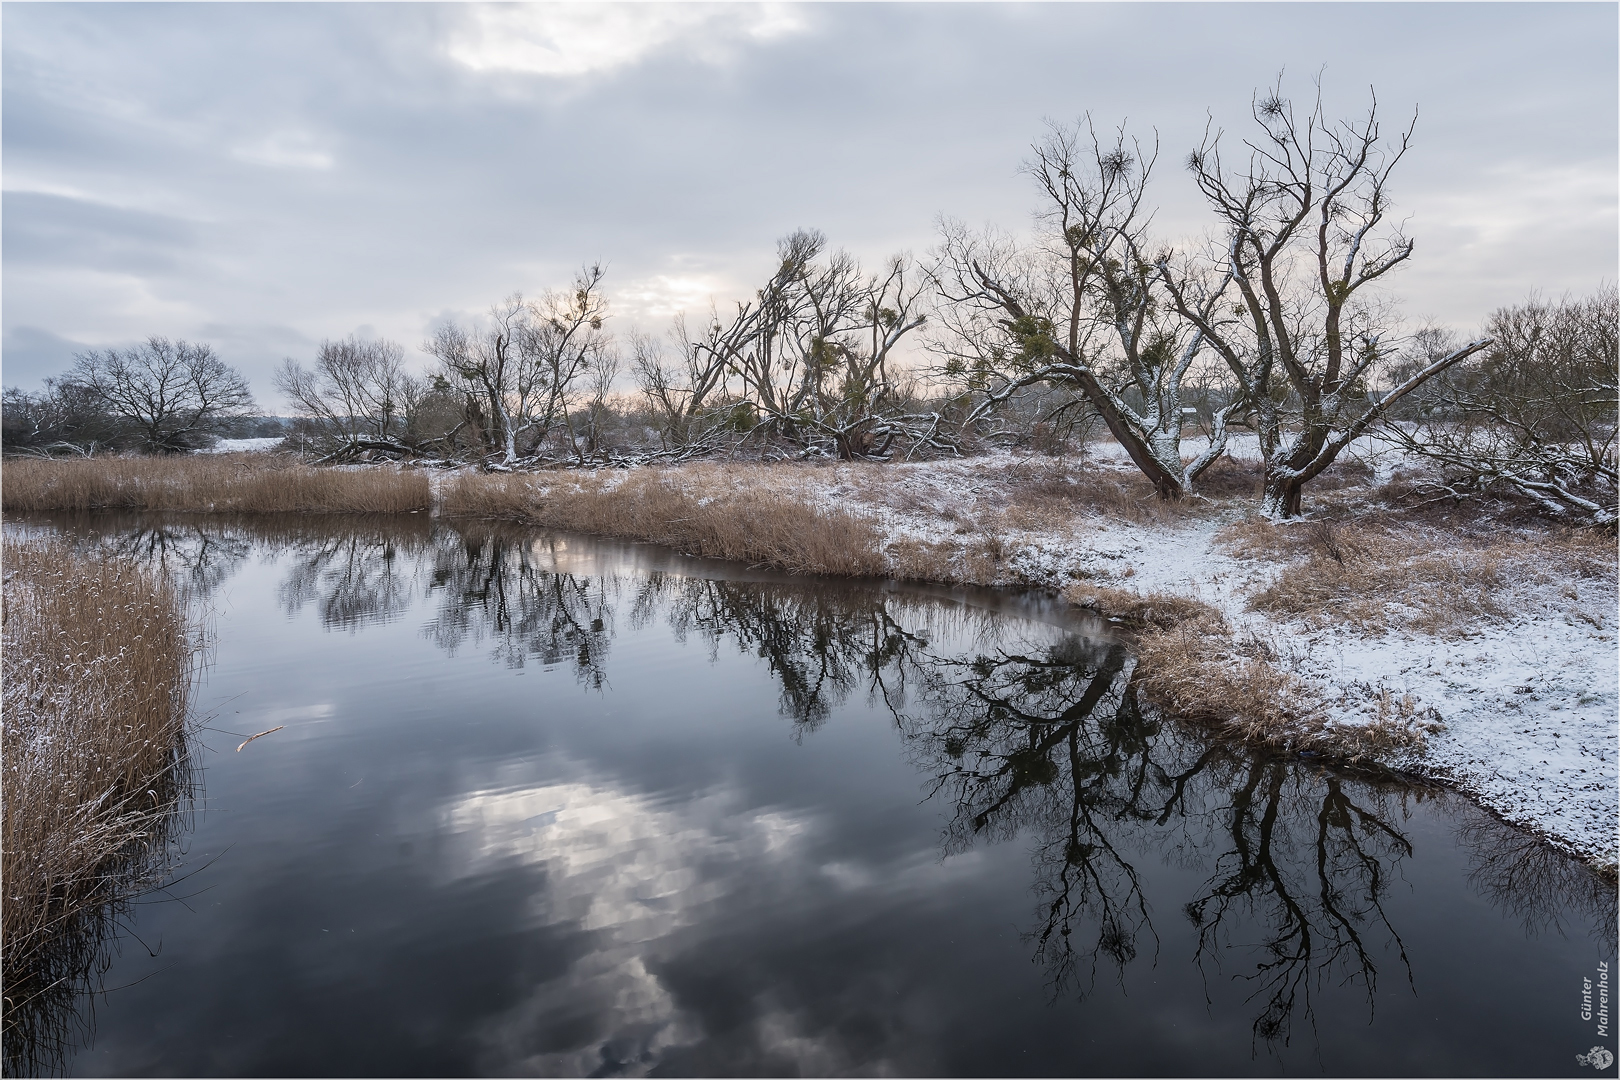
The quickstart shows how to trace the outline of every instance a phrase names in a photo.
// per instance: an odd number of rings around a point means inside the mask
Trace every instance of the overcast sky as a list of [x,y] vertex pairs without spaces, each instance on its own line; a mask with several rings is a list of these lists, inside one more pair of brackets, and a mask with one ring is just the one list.
[[439,319],[471,317],[505,294],[563,285],[582,261],[604,262],[616,329],[663,330],[672,314],[748,295],[770,271],[775,238],[808,225],[870,262],[898,249],[926,254],[939,214],[1025,230],[1035,195],[1018,169],[1046,119],[1129,123],[1164,147],[1152,192],[1164,237],[1194,236],[1210,224],[1180,163],[1208,119],[1242,131],[1253,91],[1285,70],[1285,91],[1304,98],[1321,70],[1329,114],[1348,117],[1365,109],[1370,86],[1394,124],[1420,109],[1415,144],[1392,186],[1418,250],[1395,284],[1406,314],[1469,329],[1493,308],[1541,293],[1586,292],[1615,277],[1617,254],[1617,9],[1613,3],[628,5],[5,4],[3,8],[3,380],[30,389],[85,347],[128,344],[152,334],[208,341],[249,376],[263,406],[282,409],[268,374],[284,355],[308,361],[322,338],[382,334],[416,349]]

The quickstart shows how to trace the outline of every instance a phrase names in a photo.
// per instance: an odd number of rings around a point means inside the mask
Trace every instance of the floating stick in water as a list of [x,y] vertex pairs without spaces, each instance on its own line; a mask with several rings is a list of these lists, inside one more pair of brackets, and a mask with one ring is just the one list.
[[255,734],[240,743],[236,749],[237,753],[249,743],[261,737],[283,729],[285,725],[279,725],[275,727]]

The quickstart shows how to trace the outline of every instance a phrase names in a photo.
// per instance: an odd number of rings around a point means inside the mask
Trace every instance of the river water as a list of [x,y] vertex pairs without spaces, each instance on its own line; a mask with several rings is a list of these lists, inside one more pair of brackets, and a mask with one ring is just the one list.
[[1128,649],[1106,626],[1036,597],[795,578],[576,536],[426,520],[242,522],[105,515],[9,522],[159,562],[190,585],[213,633],[197,750],[203,780],[175,884],[132,907],[115,956],[60,1064],[73,1075],[1592,1075],[1574,1056],[1615,1041],[1580,1016],[1583,981],[1615,961],[1614,890],[1584,868],[1455,796],[1230,747],[1137,704]]

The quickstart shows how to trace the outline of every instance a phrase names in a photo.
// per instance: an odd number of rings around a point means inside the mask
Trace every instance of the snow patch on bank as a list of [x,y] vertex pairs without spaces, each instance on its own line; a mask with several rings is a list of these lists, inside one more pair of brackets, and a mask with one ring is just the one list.
[[[1617,745],[1620,667],[1616,647],[1616,602],[1614,582],[1543,577],[1511,622],[1483,625],[1458,639],[1401,631],[1370,637],[1353,627],[1315,627],[1247,610],[1248,599],[1277,578],[1281,564],[1224,550],[1215,541],[1222,526],[1243,516],[1239,510],[1207,518],[1143,525],[1112,518],[1084,518],[1062,531],[1022,530],[1000,523],[990,530],[1000,539],[997,584],[1035,584],[1059,589],[1082,579],[1145,593],[1165,592],[1201,600],[1220,610],[1238,637],[1254,634],[1273,646],[1281,664],[1314,687],[1334,724],[1368,725],[1395,703],[1434,728],[1425,751],[1388,759],[1390,766],[1456,786],[1516,825],[1530,828],[1591,862],[1616,863],[1620,794]],[[1005,498],[1005,474],[1032,460],[1004,453],[963,460],[806,470],[806,492],[825,503],[870,513],[890,539],[970,546]],[[1360,449],[1376,475],[1385,476],[1401,463],[1391,446],[1370,444]],[[1106,442],[1088,452],[1087,468],[1130,468],[1117,447]]]
[[284,441],[281,436],[247,438],[219,439],[210,447],[200,452],[207,453],[260,452],[272,451]]

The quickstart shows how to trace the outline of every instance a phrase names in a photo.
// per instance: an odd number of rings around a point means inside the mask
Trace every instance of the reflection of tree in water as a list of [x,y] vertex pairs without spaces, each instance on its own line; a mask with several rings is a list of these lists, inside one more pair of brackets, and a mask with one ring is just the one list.
[[904,703],[909,674],[919,670],[918,662],[929,646],[925,633],[904,627],[906,601],[872,591],[829,588],[808,584],[761,583],[654,575],[639,589],[631,615],[639,626],[663,613],[679,641],[695,633],[708,644],[712,659],[724,641],[765,660],[781,686],[781,711],[792,719],[801,735],[819,728],[834,708],[859,686],[894,711]]
[[356,529],[302,536],[284,548],[292,564],[278,590],[282,608],[291,615],[310,603],[316,604],[322,626],[331,629],[346,629],[352,632],[365,625],[390,621],[407,611],[415,600],[415,575],[413,562],[400,556],[414,553],[410,537],[401,537],[389,529]]
[[1457,828],[1458,846],[1469,858],[1469,883],[1502,912],[1521,923],[1528,937],[1551,933],[1566,937],[1583,928],[1600,948],[1600,956],[1614,956],[1616,945],[1615,930],[1620,902],[1614,883],[1530,833],[1504,826],[1489,813],[1468,803],[1459,807],[1462,820]]
[[[1025,832],[1037,837],[1034,855],[1040,928],[1029,935],[1058,992],[1089,989],[1100,962],[1110,963],[1121,976],[1146,938],[1157,944],[1141,879],[1122,848],[1137,821],[1136,804],[1152,776],[1147,751],[1158,726],[1138,708],[1129,680],[1131,668],[1122,645],[1070,636],[1044,650],[936,661],[935,675],[921,713],[906,720],[905,733],[915,761],[933,777],[930,795],[945,795],[956,808],[944,839],[947,854],[964,851],[978,841],[1007,840]],[[1074,931],[1089,924],[1084,945]]]
[[190,596],[206,598],[241,567],[253,547],[255,537],[238,529],[225,528],[215,522],[200,522],[194,516],[101,513],[64,516],[58,523],[63,536],[79,547],[89,547],[115,555],[130,558],[160,570]]
[[1040,925],[1030,936],[1057,992],[1087,992],[1103,963],[1121,978],[1144,944],[1158,942],[1132,853],[1173,851],[1185,863],[1211,868],[1210,876],[1183,912],[1199,928],[1196,960],[1207,979],[1235,961],[1243,966],[1233,977],[1249,984],[1248,1000],[1261,1005],[1253,1026],[1260,1040],[1288,1042],[1295,1018],[1313,1019],[1312,991],[1326,981],[1362,984],[1371,1010],[1379,961],[1389,947],[1406,967],[1405,951],[1381,904],[1393,873],[1413,849],[1397,827],[1399,800],[1372,785],[1215,745],[1139,709],[1130,682],[1130,665],[1122,645],[1071,639],[1038,654],[1002,654],[943,662],[926,711],[907,722],[906,736],[917,759],[956,808],[946,839],[947,852],[1024,833],[1034,837]]
[[1254,970],[1239,976],[1252,986],[1247,1000],[1262,1002],[1253,1027],[1260,1039],[1288,1042],[1296,1014],[1314,1024],[1313,992],[1330,979],[1339,985],[1362,983],[1370,1014],[1376,990],[1377,956],[1392,945],[1410,982],[1411,972],[1404,945],[1382,906],[1397,863],[1414,853],[1411,844],[1390,822],[1402,808],[1388,792],[1374,786],[1307,770],[1283,758],[1253,756],[1223,768],[1208,794],[1211,849],[1224,848],[1213,860],[1215,871],[1185,911],[1200,931],[1197,959],[1201,969],[1220,969],[1222,957],[1233,949],[1232,935],[1252,939],[1251,923],[1264,927]]
[[445,536],[435,547],[429,590],[442,598],[437,614],[424,631],[438,646],[452,652],[468,643],[493,639],[495,656],[511,668],[522,668],[530,657],[545,665],[570,663],[581,680],[598,689],[606,684],[606,662],[617,588],[612,579],[560,573],[546,567],[556,563],[547,541],[499,529],[468,529],[459,536]]

